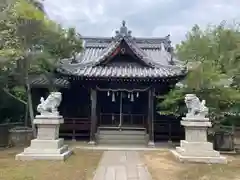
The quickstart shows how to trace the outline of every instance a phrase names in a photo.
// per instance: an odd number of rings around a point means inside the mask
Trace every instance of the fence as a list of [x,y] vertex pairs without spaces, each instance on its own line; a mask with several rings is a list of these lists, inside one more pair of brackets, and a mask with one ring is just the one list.
[[235,148],[238,150],[240,150],[240,127],[235,127],[234,132],[234,140]]
[[22,123],[3,123],[5,124],[0,124],[0,147],[4,147],[8,146],[9,142],[9,130],[14,127],[16,126],[20,126],[24,124]]
[[90,135],[90,125],[91,123],[89,119],[87,118],[73,118],[65,117],[64,120],[64,125],[63,123],[60,127],[60,137],[62,137],[66,139],[69,138],[73,139],[80,138],[88,138]]

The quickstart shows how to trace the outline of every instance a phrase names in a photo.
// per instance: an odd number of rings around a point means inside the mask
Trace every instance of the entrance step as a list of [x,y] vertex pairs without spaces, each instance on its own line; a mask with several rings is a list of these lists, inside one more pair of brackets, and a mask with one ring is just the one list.
[[98,134],[98,138],[101,139],[107,139],[116,140],[118,139],[127,140],[131,139],[129,140],[133,139],[136,140],[140,140],[145,138],[145,134],[141,135],[137,134],[139,135],[127,134]]
[[98,142],[98,144],[103,145],[112,145],[110,144],[115,145],[134,145],[132,144],[141,145],[146,145],[146,140],[126,140],[128,139],[124,140],[116,139],[117,140],[105,139],[99,139]]
[[146,145],[148,141],[148,134],[147,136],[146,131],[144,128],[135,130],[131,129],[124,129],[120,130],[112,129],[106,130],[108,129],[103,129],[99,128],[97,134],[96,133],[97,143],[100,144],[106,144],[110,145],[112,144],[116,145],[117,144],[123,144],[130,145],[128,144],[135,145],[133,144],[142,145]]
[[145,131],[141,131],[127,130],[120,130],[122,131],[118,130],[99,130],[98,133],[100,135],[113,135],[111,134],[118,135],[145,135],[146,133]]

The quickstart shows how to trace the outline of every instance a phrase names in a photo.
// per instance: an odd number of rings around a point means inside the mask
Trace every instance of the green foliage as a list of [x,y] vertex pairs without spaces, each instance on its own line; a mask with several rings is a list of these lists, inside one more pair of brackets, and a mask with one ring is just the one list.
[[[19,72],[23,79],[24,79],[27,73],[42,73],[47,75],[47,77],[52,77],[53,72],[59,59],[66,58],[75,57],[76,54],[82,50],[82,42],[79,35],[74,28],[64,29],[59,25],[52,21],[46,18],[44,12],[35,7],[33,2],[31,3],[27,0],[17,0],[6,12],[7,15],[0,25],[0,36],[2,40],[0,48],[0,56],[2,59],[2,67],[5,68],[5,62],[13,64],[13,67],[20,64],[21,68],[21,72]],[[14,68],[7,68],[11,71]]]
[[1,123],[14,122],[23,122],[24,118],[24,114],[25,108],[24,104],[19,101],[16,101],[12,96],[8,96],[4,91],[0,91],[0,102],[1,100],[0,109],[0,125]]
[[21,99],[25,101],[27,101],[26,94],[26,89],[22,86],[15,86],[11,89],[11,93],[15,95],[15,96],[20,98]]
[[[24,104],[27,99],[29,104],[31,101],[28,77],[28,73],[41,73],[46,75],[49,79],[50,84],[49,89],[54,89],[52,80],[54,76],[54,72],[58,60],[64,58],[75,58],[76,54],[82,50],[82,42],[79,34],[75,30],[74,28],[64,29],[59,25],[47,18],[44,13],[41,4],[37,3],[33,0],[6,0],[0,3],[1,12],[0,27],[0,83],[2,88],[6,94]],[[30,106],[29,111],[31,111],[31,104]],[[28,87],[26,92],[25,87]],[[26,98],[27,94],[29,98]]]
[[165,115],[171,115],[180,116],[184,113],[186,109],[184,105],[183,107],[184,97],[184,91],[181,89],[176,89],[178,90],[172,89],[167,96],[161,96],[157,97],[161,102],[162,103],[158,104],[159,112],[160,114]]
[[[240,110],[240,83],[239,79],[240,69],[240,63],[239,59],[240,55],[240,31],[238,25],[232,26],[223,23],[218,26],[210,26],[205,30],[201,30],[196,24],[186,36],[186,40],[177,45],[176,48],[178,57],[192,67],[187,76],[183,81],[184,87],[182,88],[176,88],[171,91],[159,105],[160,108],[167,109],[164,113],[170,114],[181,115],[184,110],[183,106],[185,106],[183,102],[184,95],[188,93],[194,93],[201,99],[205,99],[208,107],[209,107],[211,119],[216,123],[225,119],[225,113],[234,111],[235,116]],[[159,113],[162,113],[161,109]]]

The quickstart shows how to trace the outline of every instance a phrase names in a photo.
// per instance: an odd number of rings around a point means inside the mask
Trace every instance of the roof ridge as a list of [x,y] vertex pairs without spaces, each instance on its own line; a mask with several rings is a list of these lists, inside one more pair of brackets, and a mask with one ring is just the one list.
[[[165,37],[132,37],[132,38],[136,43],[141,44],[159,44],[163,43],[163,42],[167,44],[171,43],[170,39]],[[114,39],[114,37],[93,37],[87,36],[89,37],[83,37],[81,38],[87,42],[85,43],[111,43]]]

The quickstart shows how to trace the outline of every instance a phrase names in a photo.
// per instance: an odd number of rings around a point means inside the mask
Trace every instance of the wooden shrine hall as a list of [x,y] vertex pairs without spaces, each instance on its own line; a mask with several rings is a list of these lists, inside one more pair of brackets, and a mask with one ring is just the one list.
[[[65,138],[80,139],[84,138],[93,143],[113,143],[117,144],[126,143],[152,143],[158,140],[177,140],[184,136],[179,120],[175,118],[162,116],[158,113],[157,104],[157,96],[166,94],[180,80],[186,76],[186,68],[173,56],[173,50],[169,36],[161,38],[149,38],[133,37],[124,20],[119,30],[115,32],[115,37],[83,37],[83,50],[74,60],[70,59],[64,59],[60,61],[56,73],[56,77],[54,81],[56,85],[62,93],[63,99],[60,107],[60,111],[66,121],[60,128],[60,135]],[[47,83],[44,76],[38,76],[31,81],[31,85],[35,104],[39,103],[40,96],[47,96]]]

